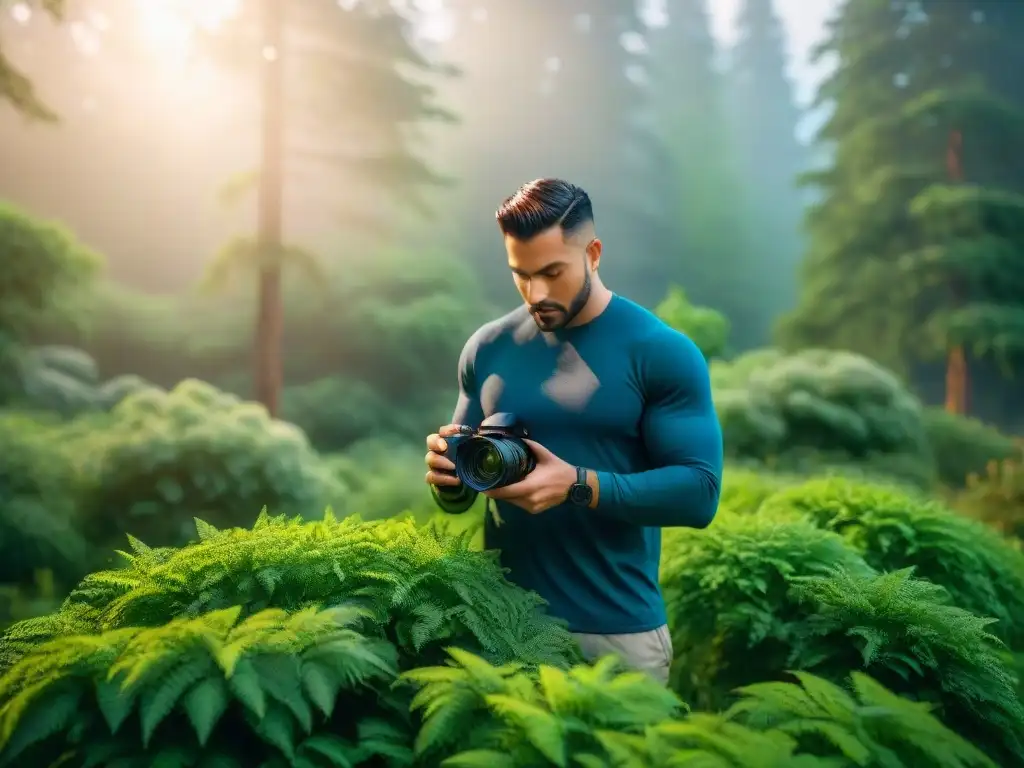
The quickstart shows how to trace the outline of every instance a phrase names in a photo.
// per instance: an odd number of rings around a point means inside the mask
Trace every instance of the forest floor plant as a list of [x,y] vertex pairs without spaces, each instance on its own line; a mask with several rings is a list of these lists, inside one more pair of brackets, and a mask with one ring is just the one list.
[[[133,538],[123,567],[87,576],[54,614],[17,623],[0,637],[0,766],[134,766],[320,768],[356,766],[390,768],[591,768],[849,768],[1013,768],[1024,765],[1024,709],[992,620],[963,609],[952,592],[906,568],[916,551],[892,535],[869,534],[898,516],[883,489],[860,489],[877,509],[860,515],[868,534],[831,529],[821,511],[851,504],[838,485],[808,485],[802,504],[787,480],[749,514],[774,481],[750,494],[706,531],[672,530],[665,535],[662,578],[676,653],[670,690],[608,658],[585,665],[565,625],[545,615],[540,598],[509,583],[491,553],[471,549],[468,533],[453,537],[411,520],[324,519],[313,522],[262,513],[252,529],[219,530],[197,520],[198,542],[181,548],[150,548]],[[924,567],[965,532],[939,530],[945,517],[920,509]],[[1006,561],[967,551],[964,557],[995,580]]]

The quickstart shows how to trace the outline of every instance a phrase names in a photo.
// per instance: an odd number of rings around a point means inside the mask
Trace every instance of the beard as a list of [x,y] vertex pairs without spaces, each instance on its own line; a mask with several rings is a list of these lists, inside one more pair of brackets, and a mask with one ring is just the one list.
[[545,301],[530,306],[530,313],[540,330],[547,332],[559,330],[568,326],[578,315],[588,303],[592,289],[591,271],[587,269],[584,281],[580,289],[567,307],[552,301]]

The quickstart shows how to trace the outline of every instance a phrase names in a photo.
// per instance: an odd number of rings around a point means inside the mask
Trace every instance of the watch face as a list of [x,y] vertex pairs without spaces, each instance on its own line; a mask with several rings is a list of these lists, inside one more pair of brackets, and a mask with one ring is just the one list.
[[569,496],[571,501],[576,504],[588,504],[590,501],[591,495],[589,487],[584,485],[572,485]]

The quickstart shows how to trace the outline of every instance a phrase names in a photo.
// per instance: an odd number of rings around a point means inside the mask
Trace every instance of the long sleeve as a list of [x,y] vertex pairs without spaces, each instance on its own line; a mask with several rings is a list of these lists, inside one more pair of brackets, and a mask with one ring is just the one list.
[[476,429],[484,418],[479,395],[479,388],[476,381],[475,366],[476,354],[479,342],[478,338],[479,334],[475,334],[465,345],[459,359],[458,372],[459,396],[453,414],[451,424],[470,426]]
[[[467,425],[476,429],[484,418],[479,397],[479,390],[475,382],[475,354],[477,346],[477,337],[473,336],[466,344],[460,357],[458,369],[459,394],[451,421],[452,424]],[[475,502],[478,496],[477,492],[462,485],[438,487],[431,485],[430,490],[436,504],[444,511],[454,514],[459,514],[469,509]]]
[[598,502],[594,512],[608,518],[644,526],[706,528],[716,515],[720,492],[723,461],[722,432],[713,404],[708,366],[700,350],[684,335],[666,330],[639,349],[639,364],[646,400],[641,429],[645,447],[655,469],[632,474],[597,472]]

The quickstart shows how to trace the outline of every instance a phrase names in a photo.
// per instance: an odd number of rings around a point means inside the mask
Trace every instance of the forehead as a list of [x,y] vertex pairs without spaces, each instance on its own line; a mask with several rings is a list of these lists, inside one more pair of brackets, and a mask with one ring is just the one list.
[[528,241],[522,241],[506,236],[505,242],[510,268],[531,271],[543,268],[552,262],[569,260],[572,253],[572,244],[564,241],[562,232],[557,228],[553,228],[538,235]]

